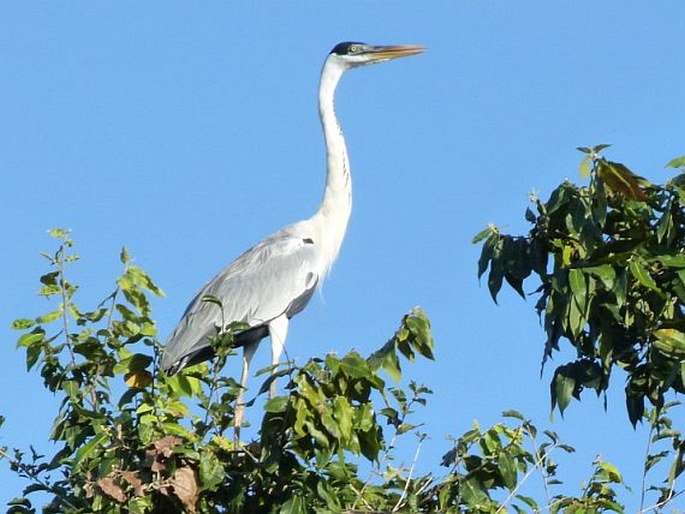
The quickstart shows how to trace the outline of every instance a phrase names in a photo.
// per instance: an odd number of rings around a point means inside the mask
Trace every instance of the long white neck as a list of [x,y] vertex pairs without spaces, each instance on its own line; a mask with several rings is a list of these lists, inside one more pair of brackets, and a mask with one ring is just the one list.
[[343,67],[333,59],[329,58],[325,61],[321,76],[321,81],[319,91],[319,111],[323,129],[327,155],[327,178],[323,197],[320,207],[312,219],[319,231],[323,249],[325,253],[324,260],[325,272],[327,272],[337,256],[344,238],[352,207],[352,187],[349,162],[346,145],[342,131],[335,114],[334,105],[334,95],[336,87],[344,71]]

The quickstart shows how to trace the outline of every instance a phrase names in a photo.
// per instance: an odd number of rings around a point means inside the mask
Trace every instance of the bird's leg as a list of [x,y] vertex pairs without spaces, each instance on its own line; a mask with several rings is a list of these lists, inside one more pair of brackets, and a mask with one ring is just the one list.
[[240,431],[242,424],[244,409],[244,394],[246,387],[249,374],[249,366],[258,346],[258,341],[245,344],[243,351],[243,359],[240,386],[236,400],[234,412],[234,442],[236,446],[239,446],[240,440]]
[[[269,322],[269,330],[271,343],[272,357],[272,373],[276,372],[276,367],[279,363],[280,357],[283,351],[287,334],[289,321],[286,315],[284,314]],[[277,384],[275,379],[270,385],[269,398],[272,399],[277,395]]]

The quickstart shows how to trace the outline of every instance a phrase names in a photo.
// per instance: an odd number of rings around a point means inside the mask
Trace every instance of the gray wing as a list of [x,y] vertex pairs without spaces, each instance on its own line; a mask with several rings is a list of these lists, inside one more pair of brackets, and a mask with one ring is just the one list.
[[[312,295],[320,278],[317,263],[317,248],[312,238],[295,235],[289,227],[269,237],[240,256],[203,287],[187,308],[178,325],[167,341],[161,364],[163,369],[174,372],[185,366],[192,357],[204,351],[211,356],[209,337],[215,335],[217,326],[237,321],[246,323],[251,327],[266,327],[270,321],[285,313],[290,318],[305,307]],[[224,312],[214,303],[202,301],[208,294],[221,300]],[[256,331],[258,340],[266,335],[266,330]]]

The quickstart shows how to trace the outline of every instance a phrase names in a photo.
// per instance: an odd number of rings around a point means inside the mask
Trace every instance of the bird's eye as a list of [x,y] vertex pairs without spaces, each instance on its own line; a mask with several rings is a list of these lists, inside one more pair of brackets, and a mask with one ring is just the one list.
[[351,45],[349,48],[349,52],[352,53],[356,53],[358,50],[358,46],[356,45]]

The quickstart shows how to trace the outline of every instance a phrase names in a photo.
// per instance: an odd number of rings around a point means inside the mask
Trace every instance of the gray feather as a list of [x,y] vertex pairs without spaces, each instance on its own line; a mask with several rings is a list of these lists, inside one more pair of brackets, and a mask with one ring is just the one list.
[[[240,256],[202,288],[189,305],[176,328],[167,341],[161,365],[163,369],[174,372],[197,360],[192,358],[202,353],[211,356],[210,339],[222,323],[243,322],[254,328],[265,327],[272,320],[285,313],[289,318],[304,309],[311,297],[319,281],[318,261],[314,239],[300,233],[304,227],[300,224],[295,224],[275,233]],[[252,330],[247,338],[259,340],[267,335],[268,330]],[[218,298],[222,304],[223,310],[214,303],[202,300],[207,295]]]

